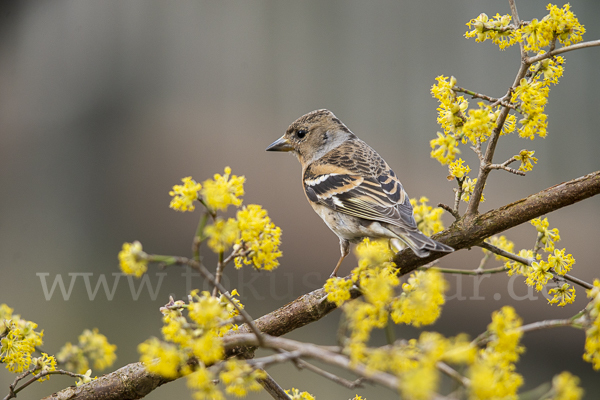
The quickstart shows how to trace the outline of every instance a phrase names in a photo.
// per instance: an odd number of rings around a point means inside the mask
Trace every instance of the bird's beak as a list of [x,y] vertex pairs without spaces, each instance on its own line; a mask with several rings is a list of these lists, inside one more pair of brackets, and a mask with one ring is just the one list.
[[294,149],[293,148],[285,136],[282,136],[282,137],[278,139],[266,148],[266,151],[281,151],[286,152],[291,151]]

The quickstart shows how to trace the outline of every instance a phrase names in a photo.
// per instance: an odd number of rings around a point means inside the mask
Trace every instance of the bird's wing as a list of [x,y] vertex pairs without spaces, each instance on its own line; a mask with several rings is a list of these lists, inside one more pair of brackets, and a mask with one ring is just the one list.
[[378,157],[377,162],[381,160],[383,168],[379,168],[373,173],[366,174],[358,168],[354,168],[350,165],[342,166],[329,164],[323,159],[319,164],[307,168],[304,175],[304,186],[307,197],[312,201],[326,206],[339,212],[369,220],[380,221],[407,228],[416,228],[412,207],[409,199],[400,182],[394,173],[374,150],[374,156]]

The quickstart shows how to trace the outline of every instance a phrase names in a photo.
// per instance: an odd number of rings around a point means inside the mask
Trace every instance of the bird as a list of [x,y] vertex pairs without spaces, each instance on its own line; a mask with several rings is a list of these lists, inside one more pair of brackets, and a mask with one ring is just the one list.
[[398,240],[408,246],[418,257],[427,257],[432,252],[453,252],[453,248],[429,238],[418,229],[409,198],[396,174],[376,151],[357,136],[328,109],[320,109],[305,114],[293,122],[282,136],[267,147],[265,151],[291,152],[299,161],[302,167],[302,181],[305,194],[313,209],[339,238],[341,255],[331,275],[335,278],[342,262],[349,252],[350,243],[357,243],[366,238],[388,238],[394,246],[398,248]]

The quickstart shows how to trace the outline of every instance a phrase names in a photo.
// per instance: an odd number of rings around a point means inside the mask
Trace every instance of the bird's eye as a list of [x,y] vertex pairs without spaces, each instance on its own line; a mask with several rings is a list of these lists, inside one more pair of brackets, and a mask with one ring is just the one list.
[[301,129],[296,132],[296,136],[300,139],[303,139],[306,135],[309,132],[305,129]]

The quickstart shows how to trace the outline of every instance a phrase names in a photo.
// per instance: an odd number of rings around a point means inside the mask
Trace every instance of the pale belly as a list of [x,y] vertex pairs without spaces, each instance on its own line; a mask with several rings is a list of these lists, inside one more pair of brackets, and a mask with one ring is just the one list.
[[339,238],[347,240],[351,242],[360,242],[364,237],[375,238],[398,238],[395,234],[378,222],[364,219],[352,216],[332,210],[326,206],[312,204],[315,211],[323,220],[327,225]]

